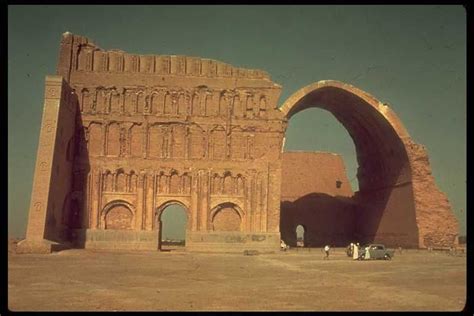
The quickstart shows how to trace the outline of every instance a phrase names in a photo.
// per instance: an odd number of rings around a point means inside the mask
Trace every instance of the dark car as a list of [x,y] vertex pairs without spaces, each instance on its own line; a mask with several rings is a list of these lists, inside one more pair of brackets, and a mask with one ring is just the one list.
[[[360,256],[359,254],[358,260],[376,260],[380,259],[387,260],[391,260],[395,254],[395,250],[387,250],[383,244],[371,244],[366,247],[361,247],[360,252]],[[368,252],[369,250],[369,256],[367,259],[366,256],[366,250],[364,250],[368,247],[369,247]]]

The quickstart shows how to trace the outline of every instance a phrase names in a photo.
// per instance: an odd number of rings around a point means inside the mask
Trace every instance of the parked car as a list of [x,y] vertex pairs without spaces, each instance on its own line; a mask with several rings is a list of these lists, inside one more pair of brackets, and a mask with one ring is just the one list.
[[383,244],[369,244],[367,247],[369,247],[369,258],[366,258],[366,253],[365,251],[366,247],[362,247],[361,248],[358,260],[378,260],[376,259],[391,260],[395,254],[395,250],[387,250]]

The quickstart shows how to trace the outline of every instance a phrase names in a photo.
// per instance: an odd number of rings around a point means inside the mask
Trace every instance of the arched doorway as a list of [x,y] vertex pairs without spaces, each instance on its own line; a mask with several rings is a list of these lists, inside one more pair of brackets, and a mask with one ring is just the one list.
[[[280,109],[288,121],[297,113],[309,108],[315,107],[329,111],[345,128],[354,142],[358,165],[357,175],[358,183],[358,190],[350,202],[354,204],[353,219],[354,226],[353,237],[363,243],[375,241],[384,242],[388,245],[403,245],[409,247],[417,247],[419,242],[412,182],[412,170],[404,141],[409,135],[403,125],[392,110],[365,92],[346,84],[335,81],[321,81],[300,89],[287,100]],[[323,195],[317,197],[323,202],[330,197]],[[314,172],[316,178],[318,173]]]
[[157,209],[156,215],[155,226],[158,230],[158,236],[159,244],[158,248],[162,251],[169,251],[184,250],[186,243],[186,233],[189,221],[187,208],[182,203],[175,201],[172,201],[165,203]]
[[297,243],[296,244],[297,247],[304,247],[305,245],[305,227],[302,225],[297,225],[296,229],[295,230]]

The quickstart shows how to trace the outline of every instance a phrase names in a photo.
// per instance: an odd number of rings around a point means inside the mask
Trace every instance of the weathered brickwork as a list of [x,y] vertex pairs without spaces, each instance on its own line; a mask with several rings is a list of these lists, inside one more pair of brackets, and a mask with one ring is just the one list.
[[234,209],[229,207],[225,207],[215,214],[212,220],[213,226],[213,231],[241,231],[241,220],[240,216]]
[[[84,37],[65,33],[61,45],[58,74],[64,76],[78,99],[78,111],[74,143],[76,151],[72,172],[73,180],[71,192],[67,198],[71,206],[65,210],[66,225],[85,237],[84,246],[93,246],[91,239],[104,238],[98,231],[136,230],[155,232],[159,236],[161,225],[161,214],[166,206],[176,203],[184,206],[188,214],[187,247],[193,249],[192,235],[196,232],[272,233],[276,238],[267,238],[255,243],[257,248],[277,249],[279,239],[279,184],[270,184],[270,173],[280,171],[279,160],[285,128],[277,103],[281,87],[271,81],[264,71],[237,68],[212,60],[180,56],[140,56],[117,51],[103,51]],[[88,230],[85,236],[80,230]]]
[[[406,146],[408,135],[394,114],[368,94],[337,82],[321,82],[299,91],[278,108],[281,86],[271,81],[265,71],[239,68],[214,60],[186,56],[138,55],[116,50],[104,51],[85,37],[65,33],[62,38],[56,77],[47,77],[45,103],[29,219],[27,239],[23,244],[24,252],[48,252],[47,240],[94,248],[156,249],[161,238],[161,214],[168,205],[178,204],[184,207],[188,218],[186,230],[186,248],[197,251],[239,251],[247,249],[273,251],[278,249],[283,220],[293,224],[302,207],[297,200],[305,196],[309,187],[319,198],[307,201],[322,202],[328,185],[337,192],[344,192],[336,204],[326,203],[325,211],[328,215],[333,204],[338,206],[334,213],[355,225],[333,232],[331,239],[358,235],[361,240],[373,239],[417,247],[436,242],[449,243],[452,237],[441,238],[434,233],[435,227],[423,224],[430,220],[424,209],[427,193],[419,189],[420,175],[412,180],[413,156]],[[292,185],[292,206],[280,215],[282,188],[282,150],[287,123],[293,114],[319,102],[335,115],[354,138],[360,165],[358,175],[360,191],[353,195],[339,163],[323,182],[313,171],[314,163],[309,156],[301,156],[303,176],[283,172],[284,182]],[[319,169],[329,168],[332,160],[323,157]],[[331,231],[312,235],[314,240],[331,236]],[[458,225],[449,217],[451,223],[446,234],[452,234]],[[447,214],[449,206],[444,206],[436,213]],[[353,105],[350,111],[341,107],[341,103]],[[55,136],[56,142],[53,149],[50,142]]]
[[105,229],[113,229],[117,230],[126,229],[132,229],[132,218],[133,214],[127,207],[122,205],[118,205],[110,209],[105,216]]

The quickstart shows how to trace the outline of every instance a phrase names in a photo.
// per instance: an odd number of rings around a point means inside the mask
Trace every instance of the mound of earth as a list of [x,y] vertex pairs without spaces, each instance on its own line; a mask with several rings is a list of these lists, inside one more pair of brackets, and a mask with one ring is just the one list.
[[16,238],[10,237],[8,240],[8,253],[16,253],[16,249],[18,242],[22,240],[21,238]]

